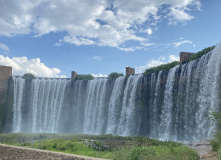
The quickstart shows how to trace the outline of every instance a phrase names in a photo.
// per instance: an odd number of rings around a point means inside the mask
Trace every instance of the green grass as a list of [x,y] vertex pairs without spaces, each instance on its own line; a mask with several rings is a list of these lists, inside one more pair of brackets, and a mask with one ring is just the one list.
[[62,152],[75,154],[89,156],[94,157],[111,158],[111,152],[109,151],[100,151],[93,148],[83,143],[83,139],[82,141],[79,141],[75,139],[71,140],[56,139],[53,139],[49,140],[40,140],[36,141],[33,143],[24,143],[19,145],[24,146],[25,146],[33,148],[46,150]]
[[195,160],[199,158],[196,152],[180,143],[169,141],[160,141],[152,139],[145,137],[125,137],[109,135],[101,135],[97,136],[93,135],[59,134],[48,134],[44,133],[40,134],[18,133],[13,133],[9,134],[0,134],[0,142],[2,143],[27,147],[61,152],[70,153],[94,157],[104,158],[118,160],[146,160],[144,159],[153,160],[178,160]]
[[184,146],[173,147],[171,146],[164,145],[161,145],[157,146],[143,146],[139,147],[123,148],[114,152],[113,159],[120,160],[195,160],[199,159],[199,158],[196,152],[191,149]]

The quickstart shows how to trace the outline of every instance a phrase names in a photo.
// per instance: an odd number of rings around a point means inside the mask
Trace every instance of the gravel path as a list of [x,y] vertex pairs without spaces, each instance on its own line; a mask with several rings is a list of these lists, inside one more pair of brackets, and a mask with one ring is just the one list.
[[49,151],[36,149],[26,148],[25,147],[13,146],[4,144],[0,144],[0,160],[106,160],[104,159],[98,158],[94,158],[90,157],[77,155],[64,153]]
[[212,151],[212,148],[208,140],[203,140],[205,141],[200,141],[187,144],[187,146],[188,146],[193,149],[197,151],[200,157],[200,160],[218,160],[218,156],[217,153]]

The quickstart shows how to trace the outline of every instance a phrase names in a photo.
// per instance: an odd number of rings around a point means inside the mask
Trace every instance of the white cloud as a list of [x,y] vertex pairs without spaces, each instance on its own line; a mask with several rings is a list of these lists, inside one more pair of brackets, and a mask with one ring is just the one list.
[[119,50],[122,50],[127,52],[134,51],[136,49],[133,47],[126,48],[122,47],[118,47]]
[[186,40],[182,40],[184,41],[175,42],[172,44],[176,47],[178,47],[183,44],[192,44],[192,41]]
[[93,59],[98,61],[102,60],[102,58],[98,56],[95,56],[91,58],[93,58]]
[[12,57],[14,58],[5,57],[2,55],[0,55],[0,65],[8,66],[12,66],[13,70],[13,75],[19,75],[21,76],[26,73],[31,73],[38,77],[59,77],[64,78],[67,76],[61,75],[60,76],[61,71],[57,68],[51,68],[47,67],[43,62],[42,64],[39,58],[34,59],[30,59],[30,60],[26,57]]
[[10,51],[8,46],[2,43],[0,43],[0,49],[2,49],[8,52]]
[[[63,1],[59,0],[38,0],[34,1],[30,0],[22,0],[18,1],[10,0],[2,0],[0,3],[1,8],[0,13],[0,35],[11,36],[34,33],[36,37],[42,36],[51,32],[57,33],[58,32],[62,32],[67,33],[58,43],[54,44],[58,46],[62,43],[68,43],[76,45],[92,45],[116,47],[123,50],[132,51],[138,49],[137,47],[148,47],[142,45],[148,43],[148,38],[139,34],[137,27],[147,31],[148,35],[153,35],[153,25],[155,30],[157,30],[156,25],[163,19],[167,19],[170,24],[176,24],[178,21],[183,23],[194,18],[190,13],[189,7],[200,9],[200,0],[181,0],[183,1],[173,0],[168,1],[162,0],[136,0],[138,1],[130,0],[120,0],[116,1],[110,0],[111,1],[103,0],[86,0],[82,1],[76,0],[67,0]],[[122,47],[127,41],[135,41],[136,46],[129,47],[127,46]],[[167,6],[166,8],[161,5]]]
[[148,28],[147,31],[148,35],[151,35],[153,32],[151,28]]
[[137,67],[135,69],[136,74],[137,73],[142,73],[146,70],[145,69],[157,66],[165,63],[165,62],[158,60],[153,60],[149,61],[146,65]]
[[179,57],[174,55],[170,55],[169,58],[168,62],[179,61],[181,59]]
[[101,74],[90,74],[94,77],[107,77],[109,76],[99,73]]
[[9,55],[10,51],[9,47],[3,43],[0,43],[0,54]]
[[71,36],[73,37],[69,36],[65,36],[61,42],[67,42],[71,44],[74,44],[78,46],[83,45],[92,45],[96,43],[92,40],[81,37],[79,38],[75,37]]
[[171,11],[169,15],[173,18],[171,19],[170,20],[169,24],[176,24],[178,22],[182,22],[193,19],[194,17],[185,12],[186,11],[178,8],[171,8]]
[[164,57],[159,57],[159,60],[166,60],[166,58]]
[[53,45],[58,46],[62,46],[62,44],[60,43],[56,43]]
[[135,68],[136,73],[142,73],[147,69],[152,67],[159,66],[159,65],[169,63],[175,61],[179,61],[179,57],[178,57],[174,55],[169,55],[169,57],[167,61],[165,57],[161,57],[156,60],[152,60],[148,61],[149,62],[145,65],[141,66]]

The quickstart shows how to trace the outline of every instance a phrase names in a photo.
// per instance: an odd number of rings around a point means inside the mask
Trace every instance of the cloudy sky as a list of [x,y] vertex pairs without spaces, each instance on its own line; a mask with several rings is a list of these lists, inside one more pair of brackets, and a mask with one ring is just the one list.
[[221,0],[0,0],[0,65],[6,65],[13,66],[13,75],[22,75],[27,72],[35,74],[36,76],[51,77],[70,77],[71,71],[75,71],[79,74],[92,74],[95,76],[103,76],[113,72],[125,73],[125,67],[128,66],[135,68],[137,73],[141,73],[147,68],[179,59],[179,52],[183,51],[196,52],[204,48],[217,44],[221,41]]

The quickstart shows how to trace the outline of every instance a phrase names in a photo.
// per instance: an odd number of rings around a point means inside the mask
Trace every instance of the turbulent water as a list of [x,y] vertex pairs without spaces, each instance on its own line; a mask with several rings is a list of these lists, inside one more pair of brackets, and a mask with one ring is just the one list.
[[147,76],[137,75],[126,77],[120,77],[115,80],[110,80],[103,78],[98,78],[88,81],[71,81],[67,79],[55,79],[37,78],[33,80],[25,80],[20,77],[13,77],[13,94],[14,99],[13,103],[12,132],[44,132],[59,133],[63,132],[68,133],[101,134],[110,134],[127,136],[128,135],[141,135],[164,140],[187,141],[191,141],[210,138],[213,127],[207,117],[209,112],[220,110],[220,94],[221,62],[221,42],[214,50],[197,60],[173,68],[168,71],[161,71]]

